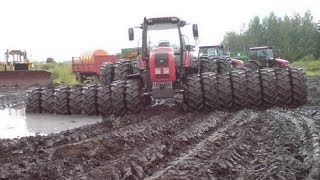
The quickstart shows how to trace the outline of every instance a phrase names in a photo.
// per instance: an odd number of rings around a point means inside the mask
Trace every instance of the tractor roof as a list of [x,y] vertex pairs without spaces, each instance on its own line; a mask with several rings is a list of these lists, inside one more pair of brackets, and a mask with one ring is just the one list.
[[199,46],[199,49],[204,48],[222,48],[223,50],[223,45],[210,45],[208,46]]
[[268,49],[273,49],[273,47],[271,46],[263,46],[259,47],[253,47],[248,50],[255,50]]
[[186,25],[186,22],[182,20],[177,17],[156,17],[154,18],[145,18],[145,23],[149,25],[158,24],[166,24],[170,23],[174,24],[178,24],[183,27],[184,26]]

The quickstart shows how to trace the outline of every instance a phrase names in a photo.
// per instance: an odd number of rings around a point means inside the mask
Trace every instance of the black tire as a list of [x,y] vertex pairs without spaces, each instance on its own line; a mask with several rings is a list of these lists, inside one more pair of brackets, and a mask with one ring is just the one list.
[[111,84],[113,80],[114,74],[114,70],[113,63],[109,62],[108,62],[101,64],[100,73],[100,80],[102,85],[111,85]]
[[89,115],[98,115],[97,100],[97,86],[95,85],[90,85],[83,87],[82,94],[82,109],[84,114]]
[[262,89],[263,107],[267,108],[271,108],[272,107],[276,104],[277,96],[276,80],[276,76],[273,69],[267,68],[265,69],[261,69],[260,72],[261,85]]
[[237,110],[243,109],[243,108],[247,106],[247,97],[246,78],[245,72],[240,70],[236,70],[238,71],[232,71],[231,74],[231,80],[233,96],[233,107]]
[[256,63],[252,62],[246,62],[245,64],[245,68],[246,67],[251,70],[259,70],[260,69],[258,65]]
[[199,72],[203,73],[208,72],[212,72],[216,73],[218,72],[218,68],[217,61],[215,58],[201,58],[200,61],[201,64],[200,65],[201,71]]
[[69,99],[68,103],[69,109],[71,115],[77,115],[82,113],[82,86],[72,86],[74,87],[70,87],[69,94]]
[[287,107],[291,104],[292,100],[292,94],[291,85],[290,74],[289,70],[285,69],[276,69],[275,72],[276,76],[277,94],[277,105],[280,107]]
[[196,75],[188,75],[186,79],[185,89],[184,94],[184,102],[185,102],[187,106],[189,111],[197,111],[202,109],[203,107],[203,96],[201,79],[199,76],[199,75],[194,74]]
[[128,75],[133,74],[132,69],[130,61],[124,61],[120,60],[120,61],[114,64],[114,80],[116,81],[121,80],[125,81],[127,79]]
[[218,95],[217,86],[216,73],[208,72],[207,73],[203,73],[201,74],[203,90],[203,96],[204,106],[207,111],[210,111],[215,110],[218,106]]
[[97,89],[97,100],[98,110],[99,114],[100,114],[105,117],[111,115],[113,110],[112,109],[111,91],[111,85],[100,85]]
[[303,68],[290,68],[290,74],[292,89],[292,104],[295,106],[300,106],[307,102],[307,81],[305,77],[305,73]]
[[229,59],[221,58],[223,59],[218,59],[217,63],[218,65],[218,73],[220,74],[224,74],[229,73],[232,69],[232,64],[230,59]]
[[52,87],[46,87],[42,89],[41,94],[41,103],[40,101],[41,111],[43,113],[50,113],[50,114],[54,113],[54,88]]
[[78,72],[77,74],[76,72],[76,79],[78,82],[83,83],[85,79],[83,75],[82,74]]
[[113,114],[117,116],[122,116],[126,113],[125,96],[125,81],[114,81],[111,85],[111,92],[112,104]]
[[27,91],[26,104],[26,112],[29,113],[41,113],[40,99],[41,97],[41,88],[34,88]]
[[54,111],[56,114],[67,115],[69,114],[69,109],[68,105],[69,87],[67,86],[60,86],[56,88],[55,87],[54,94]]
[[246,74],[246,78],[247,92],[248,100],[247,107],[254,109],[256,109],[262,106],[262,92],[260,78],[259,71],[255,71],[254,70],[250,71],[247,71]]
[[233,98],[232,97],[232,90],[231,79],[229,74],[217,74],[217,81],[218,99],[218,109],[222,110],[224,109],[228,109],[232,107]]
[[142,91],[141,84],[140,80],[133,80],[135,79],[126,81],[125,99],[126,103],[126,108],[128,113],[138,113],[142,110],[143,104],[143,96]]

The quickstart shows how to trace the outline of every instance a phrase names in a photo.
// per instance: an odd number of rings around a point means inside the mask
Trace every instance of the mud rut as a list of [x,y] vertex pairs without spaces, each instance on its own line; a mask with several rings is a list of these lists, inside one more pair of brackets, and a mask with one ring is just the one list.
[[46,136],[27,137],[14,140],[0,140],[0,179],[13,179],[17,178],[28,179],[106,179],[215,179],[233,179],[237,177],[248,179],[320,179],[320,80],[309,78],[309,91],[308,104],[299,108],[293,109],[274,108],[264,111],[256,111],[249,109],[233,112],[216,111],[209,113],[185,113],[178,105],[171,107],[165,104],[154,107],[139,115],[129,115],[116,119],[111,117],[100,123]]

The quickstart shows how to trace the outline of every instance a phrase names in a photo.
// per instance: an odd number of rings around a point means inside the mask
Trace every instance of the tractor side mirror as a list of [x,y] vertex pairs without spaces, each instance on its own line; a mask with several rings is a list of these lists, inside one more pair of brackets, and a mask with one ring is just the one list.
[[192,27],[194,39],[195,37],[197,39],[199,37],[198,32],[198,28],[197,24],[193,24]]
[[133,28],[129,28],[128,30],[129,38],[130,41],[134,40],[134,32]]

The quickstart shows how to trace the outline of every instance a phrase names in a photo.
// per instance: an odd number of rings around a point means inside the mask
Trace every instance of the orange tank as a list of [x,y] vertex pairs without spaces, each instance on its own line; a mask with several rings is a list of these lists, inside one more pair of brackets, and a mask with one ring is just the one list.
[[97,49],[99,50],[88,51],[83,53],[80,57],[80,62],[83,64],[93,64],[94,62],[94,57],[97,56],[105,56],[109,54],[105,51],[101,49]]

